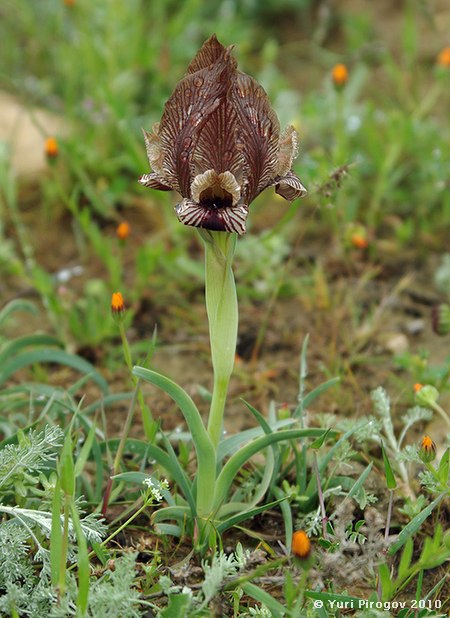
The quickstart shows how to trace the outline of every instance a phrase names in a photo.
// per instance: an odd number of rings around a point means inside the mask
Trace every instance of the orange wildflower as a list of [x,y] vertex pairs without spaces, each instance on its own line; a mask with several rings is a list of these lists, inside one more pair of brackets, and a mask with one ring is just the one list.
[[304,559],[308,558],[311,552],[311,542],[304,530],[299,530],[294,533],[292,539],[292,552],[297,558]]
[[429,436],[425,435],[422,439],[420,444],[419,455],[422,460],[427,463],[433,461],[436,457],[436,446],[433,440]]
[[122,314],[125,309],[124,300],[122,295],[121,292],[115,292],[112,294],[111,307],[112,312],[114,315],[118,315]]
[[47,158],[53,159],[57,157],[59,153],[59,148],[58,143],[55,137],[50,136],[46,139],[44,148]]
[[126,240],[130,233],[130,226],[126,221],[122,221],[117,227],[116,230],[116,234],[118,238],[122,241]]
[[366,249],[368,246],[368,241],[366,237],[360,234],[356,233],[351,236],[351,243],[355,248],[362,249]]
[[450,47],[446,47],[442,49],[438,55],[437,60],[437,64],[442,67],[448,69],[450,68]]
[[415,383],[413,387],[414,392],[417,393],[423,388],[423,385],[420,383]]
[[77,0],[64,0],[64,2],[65,6],[69,7],[73,7],[75,5],[75,1]]
[[349,78],[348,70],[345,64],[339,63],[334,66],[332,70],[332,78],[334,83],[336,87],[343,87],[347,82]]

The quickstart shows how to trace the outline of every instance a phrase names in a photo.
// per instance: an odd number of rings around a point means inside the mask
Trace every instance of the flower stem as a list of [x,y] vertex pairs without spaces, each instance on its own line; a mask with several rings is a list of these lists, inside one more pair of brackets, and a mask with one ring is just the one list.
[[208,421],[207,430],[216,449],[221,437],[225,405],[229,382],[234,364],[236,348],[238,321],[238,313],[236,289],[232,268],[232,261],[234,254],[236,242],[236,235],[223,232],[214,232],[201,230],[201,235],[205,243],[205,287],[206,305],[209,323],[211,351],[214,376],[213,392]]

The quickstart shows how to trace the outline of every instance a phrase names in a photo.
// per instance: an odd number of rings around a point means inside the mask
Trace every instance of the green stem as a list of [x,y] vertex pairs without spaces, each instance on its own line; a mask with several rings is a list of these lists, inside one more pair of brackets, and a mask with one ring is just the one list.
[[445,411],[438,403],[434,402],[430,403],[430,404],[433,410],[435,410],[441,417],[450,429],[450,419],[449,417]]
[[210,335],[212,361],[214,374],[214,385],[207,430],[216,450],[221,438],[224,412],[229,382],[234,364],[237,337],[238,317],[237,297],[232,265],[236,242],[236,235],[223,232],[209,232],[202,231],[202,237],[205,242],[205,293]]
[[[126,364],[129,370],[136,388],[138,402],[141,409],[144,430],[147,440],[151,443],[153,443],[157,429],[157,425],[154,420],[150,408],[145,403],[143,395],[139,385],[139,381],[132,374],[133,365],[131,351],[127,337],[125,327],[123,322],[119,322],[119,328],[121,337],[124,356]],[[134,405],[130,410],[131,418],[130,417],[127,432],[123,431],[123,435],[126,439],[131,423]]]
[[70,506],[72,498],[69,494],[65,494],[64,499],[63,531],[62,542],[60,566],[58,592],[60,600],[64,597],[66,588],[66,580],[67,560],[69,536],[69,518]]

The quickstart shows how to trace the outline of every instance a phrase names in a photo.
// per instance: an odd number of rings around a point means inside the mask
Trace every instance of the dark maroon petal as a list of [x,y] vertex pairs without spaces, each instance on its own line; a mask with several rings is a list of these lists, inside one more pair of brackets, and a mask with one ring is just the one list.
[[[174,92],[166,104],[164,112],[159,129],[159,139],[164,158],[163,167],[165,176],[170,179],[172,184],[178,183],[180,192],[185,198],[189,196],[190,184],[193,177],[198,171],[195,164],[194,155],[202,130],[209,118],[224,100],[228,86],[230,73],[235,69],[229,52],[223,48],[223,56],[210,68],[205,68],[188,75],[179,82]],[[217,147],[215,143],[210,143],[208,149],[212,150]],[[206,170],[212,166],[208,165]]]
[[[203,45],[191,62],[187,70],[187,74],[191,74],[206,68],[211,68],[220,58],[221,60],[225,51],[226,51],[224,47],[217,39],[216,35],[214,33]],[[237,65],[236,60],[231,59],[235,66]],[[232,46],[227,49],[231,50]]]
[[145,174],[140,177],[137,181],[143,186],[155,189],[165,191],[169,191],[174,189],[166,184],[165,183],[165,179],[163,179],[155,173],[151,173],[149,174]]
[[288,201],[292,201],[296,199],[304,196],[307,194],[307,190],[301,182],[299,178],[290,170],[285,176],[275,182],[276,192]]
[[196,174],[201,173],[209,169],[214,169],[218,174],[228,171],[234,175],[240,185],[244,185],[244,180],[248,177],[249,167],[244,155],[245,148],[244,143],[240,138],[241,132],[238,121],[238,114],[229,97],[224,97],[216,108],[207,118],[199,135],[194,155]]
[[264,188],[270,185],[276,174],[277,158],[280,129],[278,118],[272,108],[266,92],[252,77],[240,72],[236,72],[232,93],[233,103],[238,115],[238,121],[240,130],[237,147],[241,149],[248,168],[248,184],[245,194],[249,204]]
[[203,228],[216,231],[223,231],[240,234],[244,234],[246,230],[245,224],[248,213],[248,207],[244,205],[239,205],[223,208],[209,208],[198,204],[188,199],[185,199],[175,207],[176,214],[179,220],[186,225]]

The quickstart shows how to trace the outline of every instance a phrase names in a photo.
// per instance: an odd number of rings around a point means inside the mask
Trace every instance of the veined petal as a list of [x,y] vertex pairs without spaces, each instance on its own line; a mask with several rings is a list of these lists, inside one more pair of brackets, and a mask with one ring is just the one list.
[[283,177],[278,179],[274,183],[276,192],[288,201],[292,201],[298,198],[305,196],[308,192],[298,177],[291,170]]
[[293,162],[297,156],[298,152],[298,134],[293,126],[289,125],[285,129],[280,136],[278,147],[278,163],[275,171],[277,176],[285,176],[290,170]]
[[186,225],[193,226],[218,231],[226,231],[231,233],[244,234],[246,230],[246,220],[248,213],[248,207],[242,204],[220,209],[206,207],[196,203],[189,199],[185,199],[175,207],[176,214],[179,220]]
[[[214,33],[202,46],[194,58],[189,65],[186,74],[191,74],[203,69],[212,67],[218,60],[222,58],[225,48],[217,39],[216,35]],[[232,58],[235,67],[237,66],[237,62]],[[234,46],[229,46],[228,50],[232,50]]]
[[271,180],[276,176],[275,170],[277,163],[277,158],[280,126],[278,119],[270,104],[268,97],[265,91],[254,79],[247,75],[237,71],[232,90],[233,103],[238,115],[239,135],[239,140],[242,150],[242,154],[248,168],[247,177],[246,199],[250,202],[265,188],[271,184]]
[[[184,197],[188,197],[193,176],[198,173],[194,156],[203,128],[210,117],[223,101],[227,91],[229,82],[229,76],[234,69],[234,64],[231,58],[229,50],[223,49],[222,55],[212,67],[202,68],[185,76],[177,85],[174,92],[166,104],[159,130],[159,135],[161,146],[164,156],[164,175],[171,180],[171,184],[179,186],[179,191]],[[209,143],[209,152],[217,147],[217,143]],[[210,163],[205,169],[214,167]]]
[[151,133],[142,128],[144,137],[147,155],[152,171],[160,175],[163,175],[163,164],[164,156],[161,147],[160,140],[158,135],[159,123],[156,123],[153,127]]
[[143,186],[155,189],[164,191],[168,191],[173,190],[173,187],[168,186],[165,181],[166,180],[162,178],[157,174],[151,173],[149,174],[145,174],[140,177],[137,181]]

